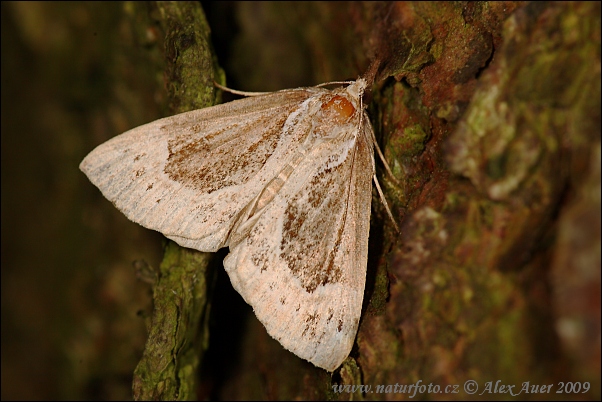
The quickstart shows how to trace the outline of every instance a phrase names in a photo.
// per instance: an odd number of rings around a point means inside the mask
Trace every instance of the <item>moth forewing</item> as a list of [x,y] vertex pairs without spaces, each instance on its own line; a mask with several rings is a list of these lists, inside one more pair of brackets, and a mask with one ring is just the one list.
[[335,130],[325,131],[323,117],[318,113],[306,114],[305,119],[311,122],[312,131],[307,135],[312,145],[263,212],[253,223],[252,228],[232,250],[223,262],[234,287],[254,309],[256,315],[271,335],[292,352],[322,368],[332,371],[338,367],[350,352],[356,334],[360,316],[365,282],[370,214],[371,182],[374,169],[372,144],[365,132],[369,127],[358,127],[360,119],[359,99],[345,93],[346,98],[338,104],[330,103],[335,97],[331,96],[317,99],[319,108],[332,106],[335,110],[324,113],[339,113],[351,104],[355,109],[345,124],[339,122]]
[[100,145],[81,162],[80,168],[111,202],[131,220],[148,228],[159,231],[183,246],[205,251],[214,251],[225,246],[227,237],[240,212],[263,187],[280,160],[269,156],[284,154],[283,149],[293,149],[297,145],[292,137],[273,137],[273,126],[283,122],[302,102],[314,93],[311,89],[275,93],[261,97],[243,99],[225,104],[175,115],[135,128]]
[[158,230],[181,245],[203,251],[213,251],[225,246],[231,247],[224,264],[234,287],[253,308],[270,335],[295,354],[329,371],[335,370],[350,352],[357,330],[361,312],[366,272],[371,198],[371,181],[374,173],[373,138],[369,120],[365,117],[361,98],[367,84],[362,78],[346,87],[331,91],[321,88],[308,88],[276,92],[165,118],[131,130],[99,146],[84,159],[79,167],[108,199],[130,219],[150,229]]

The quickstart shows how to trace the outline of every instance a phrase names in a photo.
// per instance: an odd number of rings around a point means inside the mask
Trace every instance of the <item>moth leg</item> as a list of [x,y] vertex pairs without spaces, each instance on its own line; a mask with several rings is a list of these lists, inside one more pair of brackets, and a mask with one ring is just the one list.
[[[393,224],[398,234],[400,231],[389,207],[376,175],[375,168],[375,164],[374,157],[373,153],[372,153],[373,179],[381,200],[386,209],[387,213]],[[366,131],[370,131],[370,138],[366,138],[367,141],[372,143],[374,148],[376,149],[380,157],[384,164],[385,168],[396,184],[399,183],[398,182],[393,175],[382,153],[379,148],[372,128],[370,124],[364,125],[368,129],[363,131],[365,136]],[[367,117],[364,113],[363,117],[367,119]]]
[[398,185],[399,185],[399,181],[396,179],[391,170],[376,140],[376,138],[373,130],[370,127],[370,133],[372,142],[379,156],[379,157],[383,163],[385,169],[393,181]]
[[387,213],[391,220],[397,232],[399,233],[400,231],[389,207],[379,183],[379,182],[375,174],[374,173],[373,180],[374,182],[382,202],[385,208]]

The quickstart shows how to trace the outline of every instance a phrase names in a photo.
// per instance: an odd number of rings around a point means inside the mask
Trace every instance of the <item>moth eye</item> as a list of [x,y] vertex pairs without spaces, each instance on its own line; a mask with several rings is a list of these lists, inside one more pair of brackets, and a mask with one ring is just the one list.
[[356,110],[352,103],[344,97],[337,95],[322,105],[321,108],[329,117],[334,119],[338,123],[344,123],[354,114]]

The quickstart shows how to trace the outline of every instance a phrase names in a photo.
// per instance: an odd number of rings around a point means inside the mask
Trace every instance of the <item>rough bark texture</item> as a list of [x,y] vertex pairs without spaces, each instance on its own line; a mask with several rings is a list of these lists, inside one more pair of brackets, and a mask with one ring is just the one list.
[[[600,3],[336,3],[214,3],[206,8],[212,39],[199,4],[168,3],[2,4],[2,399],[115,399],[131,397],[132,378],[136,399],[512,399],[499,385],[514,385],[512,392],[528,399],[600,399]],[[216,100],[212,80],[224,82],[211,42],[232,88],[265,91],[358,77],[375,57],[381,60],[381,71],[372,93],[369,114],[396,180],[378,173],[402,232],[396,235],[376,195],[373,200],[367,284],[362,319],[352,355],[333,376],[299,359],[272,340],[228,282],[221,267],[222,253],[211,259],[169,243],[160,265],[161,238],[124,219],[77,171],[78,163],[92,147],[127,129],[159,117],[212,104]],[[566,382],[580,385],[580,389],[556,394]],[[540,385],[552,385],[546,393],[531,393]],[[418,383],[424,390],[396,387]]]
[[[193,250],[182,248],[171,242],[166,250],[153,291],[154,308],[149,328],[149,335],[142,358],[134,373],[133,394],[135,400],[195,400],[199,365],[209,344],[208,324],[210,305],[208,298],[214,279],[213,270],[208,266],[210,255]],[[210,42],[210,31],[199,4],[185,2],[179,3],[159,2],[157,8],[161,29],[165,33],[166,79],[171,108],[175,112],[183,112],[213,105],[215,101],[214,81],[224,81],[214,78],[218,69],[213,57]]]

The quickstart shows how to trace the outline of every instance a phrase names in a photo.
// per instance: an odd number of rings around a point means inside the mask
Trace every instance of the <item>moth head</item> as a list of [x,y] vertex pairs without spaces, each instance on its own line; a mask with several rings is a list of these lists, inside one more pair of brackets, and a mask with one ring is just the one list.
[[346,88],[346,92],[352,97],[359,100],[363,95],[368,85],[366,80],[363,78],[359,78],[359,79],[352,83]]
[[363,109],[364,105],[363,104],[362,99],[367,87],[367,81],[363,78],[359,78],[359,79],[351,83],[346,87],[334,91],[335,95],[333,99],[323,104],[322,108],[332,108],[338,111],[342,120],[350,118],[354,116],[356,111]]

